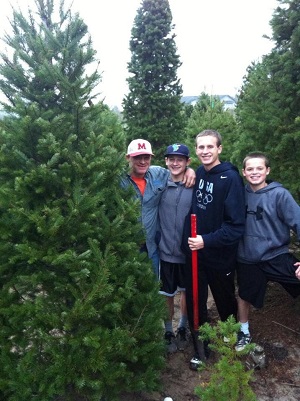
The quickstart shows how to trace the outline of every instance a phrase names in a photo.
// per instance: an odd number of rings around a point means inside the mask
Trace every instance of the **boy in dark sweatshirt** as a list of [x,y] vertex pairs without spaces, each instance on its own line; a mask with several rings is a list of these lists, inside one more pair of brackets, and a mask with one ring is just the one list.
[[[197,237],[191,237],[190,216],[186,219],[183,240],[183,247],[187,257],[186,300],[190,327],[193,327],[194,318],[193,313],[193,282],[191,260],[192,251],[197,251],[198,261],[198,307],[199,315],[197,320],[201,326],[207,321],[207,308],[208,284],[211,291],[221,320],[225,321],[231,315],[237,318],[237,305],[234,281],[235,277],[236,259],[238,244],[244,232],[245,218],[244,184],[237,168],[229,162],[221,162],[219,156],[222,151],[222,136],[215,130],[205,130],[196,136],[196,154],[202,165],[196,170],[196,183],[193,191],[191,213],[196,214],[197,220]],[[195,354],[190,363],[190,368],[196,371],[201,363],[197,342],[197,333],[192,330]]]

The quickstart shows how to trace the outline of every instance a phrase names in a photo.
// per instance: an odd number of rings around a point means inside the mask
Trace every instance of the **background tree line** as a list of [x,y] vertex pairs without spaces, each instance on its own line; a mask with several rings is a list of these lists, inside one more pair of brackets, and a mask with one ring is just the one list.
[[[86,25],[79,15],[52,0],[35,0],[35,9],[24,15],[20,10],[12,9],[11,30],[3,39],[10,51],[1,53],[0,74],[0,89],[6,100],[1,103],[5,116],[0,122],[0,377],[0,397],[8,401],[97,400],[116,400],[122,391],[151,391],[158,388],[160,372],[164,365],[161,319],[165,312],[147,257],[139,252],[139,245],[143,239],[139,218],[139,208],[131,192],[120,188],[120,177],[127,171],[124,156],[130,139],[141,137],[152,142],[156,154],[155,163],[163,165],[164,148],[172,142],[185,142],[193,151],[195,134],[209,127],[220,131],[224,139],[223,160],[231,160],[240,167],[243,158],[248,151],[259,150],[267,152],[272,162],[272,178],[281,181],[299,200],[299,67],[299,2],[280,0],[272,18],[274,49],[259,62],[250,65],[241,88],[235,113],[227,112],[218,99],[202,92],[194,108],[181,103],[182,90],[177,70],[181,63],[177,50],[168,0],[143,0],[134,21],[130,43],[132,57],[128,67],[129,92],[124,98],[124,110],[121,119],[97,98],[101,76],[98,71],[96,54]],[[90,65],[96,66],[90,75],[86,71]]]
[[[225,110],[217,97],[202,93],[194,107],[181,104],[182,88],[176,72],[180,65],[180,60],[176,52],[175,39],[168,1],[156,2],[149,0],[143,2],[134,22],[130,44],[132,55],[128,68],[130,75],[128,79],[129,93],[124,99],[123,119],[125,132],[128,139],[143,137],[147,139],[155,146],[155,163],[163,165],[163,153],[167,145],[175,141],[182,141],[189,145],[194,156],[194,139],[197,133],[204,129],[210,128],[218,130],[223,135],[224,145],[223,160],[230,160],[241,169],[243,157],[250,151],[259,150],[267,153],[271,159],[272,179],[280,181],[292,192],[296,199],[300,200],[298,159],[299,155],[299,77],[298,58],[300,54],[299,34],[299,6],[297,1],[289,0],[278,0],[278,6],[274,11],[271,19],[273,50],[259,62],[253,63],[249,66],[237,98],[237,106],[234,114]],[[195,155],[192,166],[197,167]]]

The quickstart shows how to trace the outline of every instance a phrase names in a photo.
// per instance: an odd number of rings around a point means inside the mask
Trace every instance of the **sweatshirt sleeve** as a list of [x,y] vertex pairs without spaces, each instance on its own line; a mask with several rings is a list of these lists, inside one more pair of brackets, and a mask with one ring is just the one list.
[[182,238],[181,249],[187,258],[191,258],[191,253],[192,255],[190,248],[188,244],[188,238],[191,237],[191,219],[192,207],[187,215],[186,215],[183,228],[183,233]]
[[291,194],[287,189],[283,188],[278,195],[278,198],[276,203],[278,216],[288,227],[294,231],[297,236],[299,242],[300,238],[300,207],[295,200]]

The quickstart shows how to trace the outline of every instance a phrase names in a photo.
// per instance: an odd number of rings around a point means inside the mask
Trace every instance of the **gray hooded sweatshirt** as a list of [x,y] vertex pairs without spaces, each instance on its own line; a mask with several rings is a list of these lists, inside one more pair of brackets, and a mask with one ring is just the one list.
[[248,183],[245,188],[246,204],[246,223],[244,235],[240,241],[238,251],[238,261],[251,264],[261,261],[269,260],[281,254],[289,252],[290,234],[291,229],[297,234],[298,240],[300,239],[300,208],[288,190],[283,187],[279,182],[272,182],[265,187],[255,192],[250,187]]
[[172,263],[185,263],[185,256],[181,249],[183,229],[185,218],[190,210],[193,192],[193,188],[187,188],[181,183],[175,183],[169,179],[168,184],[162,195],[159,206],[160,238],[159,247],[160,255],[160,259]]

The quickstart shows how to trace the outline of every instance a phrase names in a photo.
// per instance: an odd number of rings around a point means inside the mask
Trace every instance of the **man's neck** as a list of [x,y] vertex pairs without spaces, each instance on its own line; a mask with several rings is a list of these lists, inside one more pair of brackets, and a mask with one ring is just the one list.
[[208,165],[203,165],[204,169],[207,171],[209,171],[216,166],[222,163],[220,162],[222,161],[218,160],[212,164]]
[[130,172],[130,176],[133,178],[143,179],[145,176],[145,174],[139,174],[132,172]]

